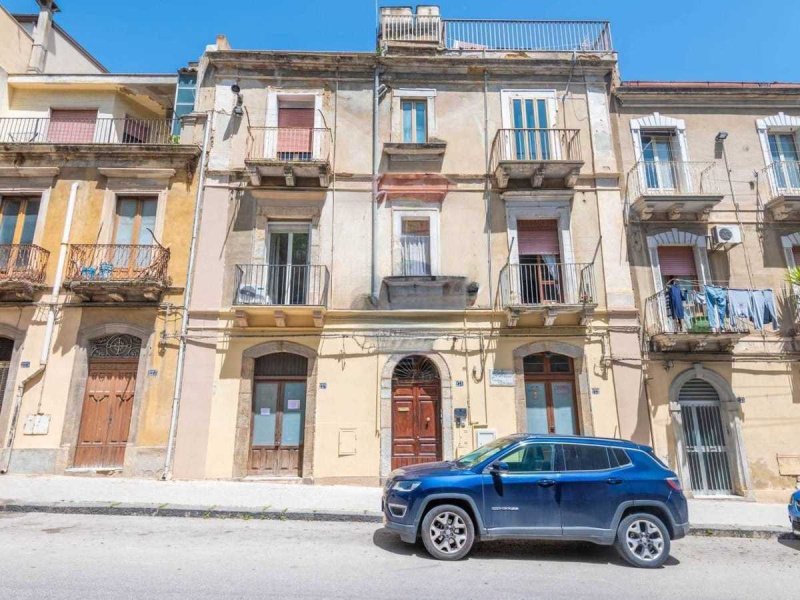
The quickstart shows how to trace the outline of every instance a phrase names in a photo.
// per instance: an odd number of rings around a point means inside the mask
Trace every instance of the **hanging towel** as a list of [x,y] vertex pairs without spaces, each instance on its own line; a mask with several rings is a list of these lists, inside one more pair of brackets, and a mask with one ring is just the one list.
[[685,293],[677,284],[672,283],[668,285],[666,292],[668,308],[671,316],[675,319],[683,319],[685,315],[684,307]]
[[733,324],[739,319],[748,319],[755,323],[756,321],[754,317],[752,292],[750,290],[736,289],[728,289],[728,305],[729,315]]
[[723,288],[707,285],[705,288],[705,293],[709,326],[714,330],[718,330],[723,326],[727,310],[727,293]]

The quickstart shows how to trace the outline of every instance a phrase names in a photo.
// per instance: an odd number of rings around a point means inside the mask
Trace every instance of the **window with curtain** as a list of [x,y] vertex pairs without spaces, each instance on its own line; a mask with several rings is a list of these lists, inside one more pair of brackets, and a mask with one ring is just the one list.
[[423,276],[432,274],[431,263],[431,241],[430,220],[426,218],[404,218],[402,222],[400,244],[402,259],[402,276]]
[[427,100],[403,100],[401,103],[403,136],[403,143],[427,143]]
[[672,189],[676,187],[677,176],[675,158],[675,146],[676,140],[674,131],[654,131],[646,132],[641,132],[642,160],[644,164],[644,176],[648,189]]
[[558,220],[518,220],[517,225],[519,256],[520,261],[519,272],[519,291],[523,303],[528,304],[563,302],[563,290],[561,285],[560,246],[558,226]]

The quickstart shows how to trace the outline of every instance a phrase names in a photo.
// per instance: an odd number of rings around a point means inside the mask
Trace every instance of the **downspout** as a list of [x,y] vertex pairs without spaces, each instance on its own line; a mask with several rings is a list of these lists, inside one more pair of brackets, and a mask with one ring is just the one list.
[[491,148],[489,140],[488,121],[488,70],[484,69],[484,76],[483,94],[484,112],[484,133],[485,155],[485,187],[486,209],[487,250],[488,268],[489,296],[490,308],[493,308],[493,277],[492,254],[492,199],[490,165],[490,154]]
[[197,242],[202,204],[206,178],[206,160],[212,124],[213,111],[209,111],[206,115],[205,129],[200,161],[200,171],[195,203],[190,251],[187,269],[181,326],[171,415],[164,469],[161,479],[166,480],[171,478],[172,464],[174,457],[174,449],[182,390],[183,373],[185,364],[186,340],[188,335],[189,319],[189,310],[193,287],[193,275],[196,258]]
[[[49,359],[55,324],[55,319],[58,299],[63,281],[63,276],[67,255],[71,228],[79,184],[76,180],[71,185],[62,235],[56,272],[52,286],[50,304],[47,317],[45,334],[40,359],[40,365],[34,372],[30,374],[17,386],[6,445],[6,451],[2,467],[0,467],[0,474],[4,474],[8,471],[21,409],[21,405],[25,389],[29,383],[44,372]],[[44,386],[42,386],[42,395],[44,392]]]
[[373,97],[372,132],[372,192],[371,215],[371,302],[376,307],[378,303],[377,261],[378,257],[376,234],[377,230],[378,177],[380,157],[379,136],[379,102],[380,66],[376,63],[374,74]]

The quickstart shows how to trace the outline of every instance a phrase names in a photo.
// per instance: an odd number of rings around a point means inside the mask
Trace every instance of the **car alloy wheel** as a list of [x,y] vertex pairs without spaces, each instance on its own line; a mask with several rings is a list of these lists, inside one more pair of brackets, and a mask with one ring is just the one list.
[[625,541],[632,554],[641,560],[647,562],[653,562],[659,560],[664,551],[664,539],[661,531],[655,524],[648,520],[642,519],[634,521],[629,525],[625,534]]
[[445,554],[454,554],[460,551],[464,547],[467,542],[467,526],[463,519],[458,515],[452,512],[442,512],[437,515],[430,524],[428,534],[433,545],[436,549]]

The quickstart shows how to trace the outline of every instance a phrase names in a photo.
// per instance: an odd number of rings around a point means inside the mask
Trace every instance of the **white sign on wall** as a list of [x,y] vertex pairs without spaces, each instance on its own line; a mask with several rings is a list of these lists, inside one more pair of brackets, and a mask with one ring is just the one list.
[[513,387],[515,384],[515,375],[513,370],[507,369],[492,369],[490,372],[490,386],[496,386]]

